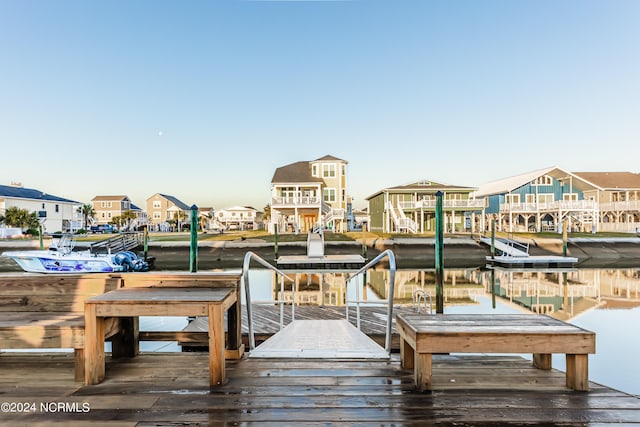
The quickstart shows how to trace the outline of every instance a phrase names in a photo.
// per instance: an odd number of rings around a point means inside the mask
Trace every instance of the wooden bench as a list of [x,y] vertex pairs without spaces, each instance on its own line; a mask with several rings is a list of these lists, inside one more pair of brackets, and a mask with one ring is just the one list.
[[396,326],[400,336],[401,363],[403,367],[414,370],[414,380],[417,388],[421,390],[432,390],[432,355],[445,353],[533,353],[533,366],[540,369],[551,370],[551,354],[566,354],[566,386],[573,389],[585,391],[589,389],[588,376],[588,354],[595,354],[595,333],[544,315],[526,314],[505,315],[495,314],[438,315],[398,314]]
[[[241,274],[237,273],[202,271],[194,273],[178,271],[174,272],[161,272],[111,273],[112,277],[120,280],[119,288],[159,287],[166,288],[234,288],[239,301],[227,310],[227,325],[225,355],[225,359],[240,359],[244,353],[244,346],[242,342],[240,294],[241,296]],[[177,331],[139,331],[139,326],[137,318],[131,318],[134,335],[128,342],[137,348],[137,341],[178,341],[182,345],[208,343],[208,335],[206,331],[197,332]],[[129,350],[133,351],[137,354],[137,350]]]
[[[83,275],[67,274],[0,274],[0,349],[51,349],[65,348],[74,349],[75,357],[75,381],[84,381],[84,346],[85,342],[84,305],[85,299],[116,289],[120,284],[120,280],[110,277],[106,274],[87,274]],[[124,338],[125,326],[117,319],[107,319],[105,330],[105,339],[111,339],[113,343],[113,352],[115,356],[126,356],[120,343]]]

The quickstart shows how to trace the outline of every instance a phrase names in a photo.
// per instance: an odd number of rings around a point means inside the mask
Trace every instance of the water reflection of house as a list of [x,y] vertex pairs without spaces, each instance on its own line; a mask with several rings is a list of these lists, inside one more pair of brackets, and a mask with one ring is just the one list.
[[[477,270],[459,270],[452,269],[444,271],[444,303],[454,303],[458,304],[475,303],[478,296],[484,294],[484,288]],[[435,285],[436,281],[435,270],[397,270],[396,276],[394,304],[412,304],[414,292],[419,289],[424,290],[435,299]],[[368,273],[368,282],[370,287],[376,295],[387,296],[389,289],[389,270],[375,270]]]
[[[495,270],[495,292],[497,296],[526,308],[534,312],[548,314],[559,319],[568,320],[588,310],[596,308],[627,307],[632,308],[640,305],[640,281],[637,270],[629,269],[609,270],[586,269],[565,272],[539,271],[516,272]],[[486,292],[491,294],[491,283],[489,273],[485,279]]]
[[[346,284],[346,275],[342,273],[330,273],[289,273],[287,274],[295,280],[293,282],[285,279],[283,287],[284,291],[283,296],[283,300],[287,303],[292,303],[295,298],[295,303],[299,305],[317,305],[342,306],[345,304]],[[274,301],[279,300],[280,290],[281,288],[280,279],[274,272],[272,276],[273,284],[273,290],[272,297]],[[293,294],[292,289],[295,285],[295,291]]]

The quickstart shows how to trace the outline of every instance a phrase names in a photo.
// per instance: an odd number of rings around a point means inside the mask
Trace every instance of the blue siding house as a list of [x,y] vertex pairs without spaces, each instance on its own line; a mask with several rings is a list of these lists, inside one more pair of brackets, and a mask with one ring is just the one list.
[[547,231],[560,231],[564,222],[568,224],[569,229],[573,231],[596,231],[598,226],[598,202],[591,196],[585,197],[585,193],[592,194],[596,186],[574,174],[555,166],[496,181],[480,186],[474,197],[485,199],[485,226],[487,230],[493,220],[497,230],[506,232]]

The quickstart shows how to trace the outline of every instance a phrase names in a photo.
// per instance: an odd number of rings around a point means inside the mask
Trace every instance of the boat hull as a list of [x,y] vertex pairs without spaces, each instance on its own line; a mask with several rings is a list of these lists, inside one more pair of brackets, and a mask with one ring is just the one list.
[[24,270],[28,272],[43,273],[93,273],[116,272],[125,271],[125,267],[114,262],[113,256],[109,255],[102,256],[83,253],[72,253],[62,255],[58,253],[50,251],[18,251],[14,252],[5,252],[1,255],[12,259]]

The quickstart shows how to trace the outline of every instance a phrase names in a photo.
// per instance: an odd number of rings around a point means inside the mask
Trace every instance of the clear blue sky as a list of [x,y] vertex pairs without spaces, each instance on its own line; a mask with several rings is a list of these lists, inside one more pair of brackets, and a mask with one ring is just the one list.
[[190,204],[221,208],[248,204],[260,209],[270,201],[270,182],[275,168],[300,160],[311,160],[330,154],[349,161],[349,187],[357,207],[365,206],[365,198],[381,188],[426,179],[452,184],[471,186],[554,165],[570,171],[640,171],[640,0],[541,0],[495,1],[465,0],[247,1],[132,1],[0,0],[0,183],[22,182],[24,186],[87,203],[96,195],[127,195],[138,205],[157,192],[173,195]]

